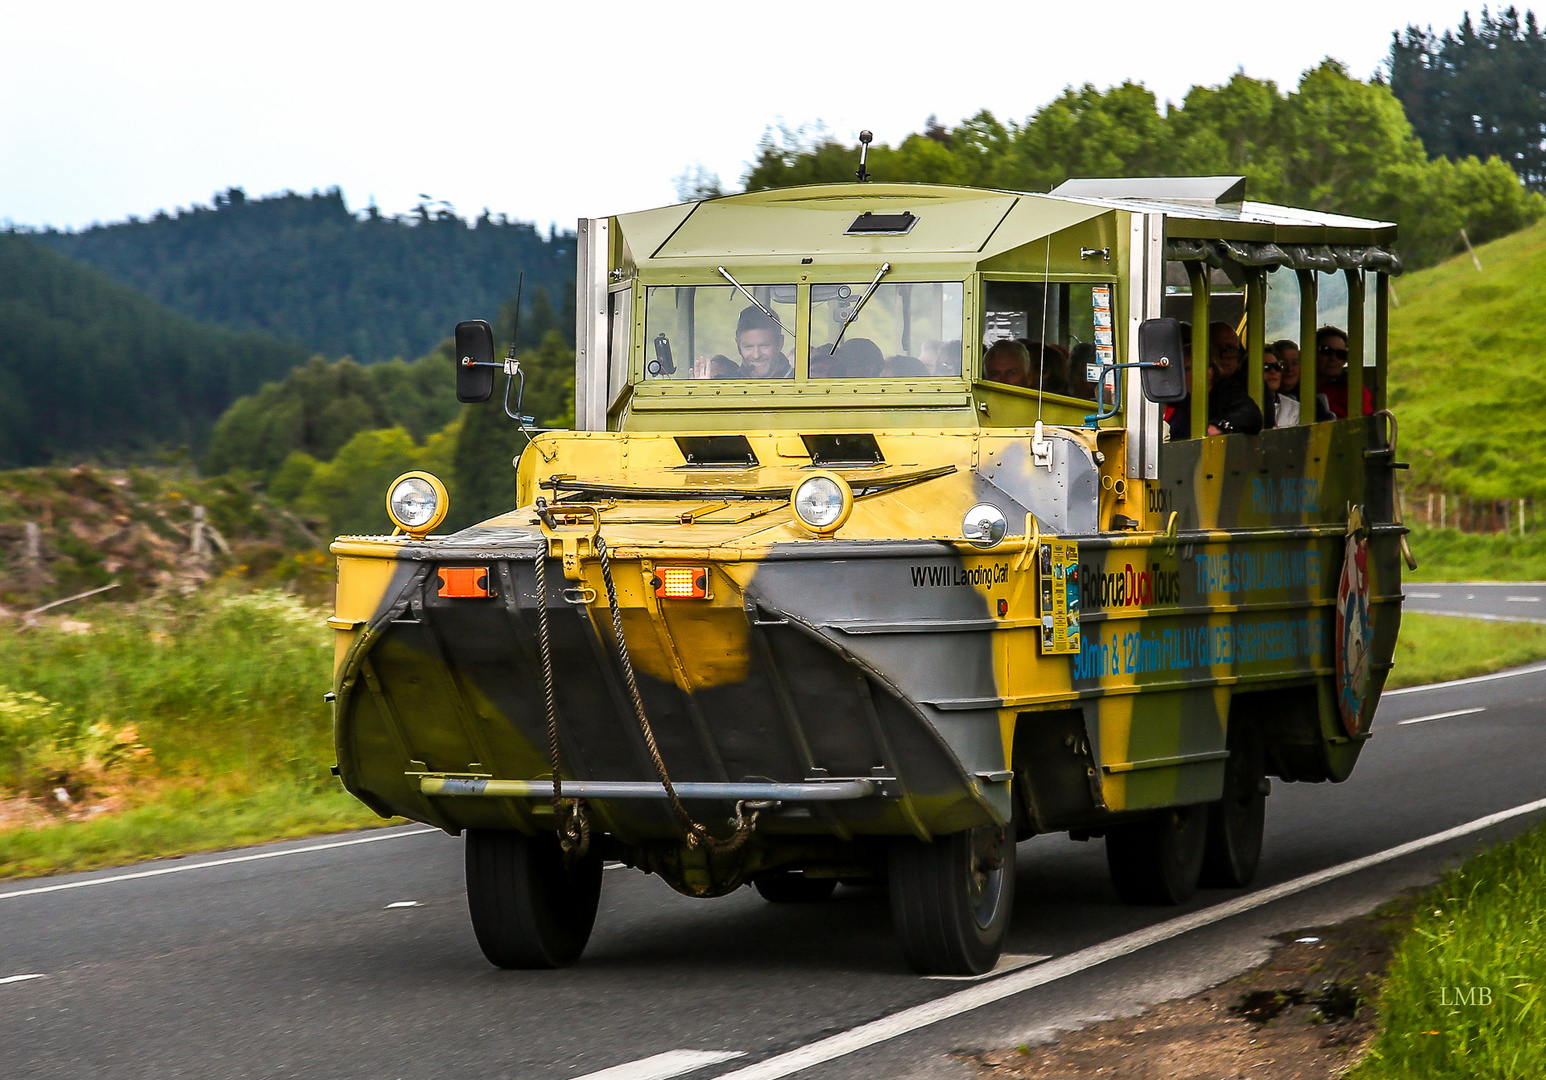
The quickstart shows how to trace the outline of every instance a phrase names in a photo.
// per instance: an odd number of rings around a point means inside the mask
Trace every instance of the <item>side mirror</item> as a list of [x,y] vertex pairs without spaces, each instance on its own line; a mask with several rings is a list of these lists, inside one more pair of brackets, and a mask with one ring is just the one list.
[[1188,395],[1185,373],[1184,350],[1180,322],[1173,318],[1146,319],[1139,327],[1138,347],[1142,386],[1146,399],[1159,403],[1183,401]]
[[455,330],[456,387],[458,401],[465,403],[484,402],[492,396],[496,366],[494,358],[494,340],[491,326],[486,320],[472,320],[458,323]]

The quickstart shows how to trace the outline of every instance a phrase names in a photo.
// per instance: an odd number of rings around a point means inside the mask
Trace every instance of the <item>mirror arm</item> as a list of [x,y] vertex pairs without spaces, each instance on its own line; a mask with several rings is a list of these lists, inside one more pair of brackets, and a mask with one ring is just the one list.
[[[1135,368],[1169,368],[1172,362],[1167,358],[1156,361],[1144,361],[1105,365],[1100,366],[1100,377],[1097,383],[1098,387],[1104,385],[1106,374],[1120,369]],[[1098,426],[1099,421],[1113,417],[1121,407],[1121,392],[1119,380],[1113,380],[1113,403],[1108,411],[1103,409],[1094,414],[1085,415],[1084,425],[1088,427]]]

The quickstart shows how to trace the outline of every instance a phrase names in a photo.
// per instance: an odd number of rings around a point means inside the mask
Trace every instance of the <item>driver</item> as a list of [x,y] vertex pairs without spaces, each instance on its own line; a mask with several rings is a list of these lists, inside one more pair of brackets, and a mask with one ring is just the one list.
[[782,351],[784,340],[782,330],[776,322],[755,306],[748,306],[740,313],[736,333],[736,342],[740,356],[742,377],[760,379],[786,379],[794,377],[793,367]]

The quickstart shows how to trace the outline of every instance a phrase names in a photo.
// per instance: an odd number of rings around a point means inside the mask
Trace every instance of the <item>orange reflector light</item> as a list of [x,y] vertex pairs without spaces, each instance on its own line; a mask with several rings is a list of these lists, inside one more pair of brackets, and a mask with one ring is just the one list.
[[663,598],[707,598],[708,567],[698,566],[661,566],[655,570],[655,596]]
[[438,595],[442,597],[461,598],[485,598],[490,595],[488,584],[489,571],[487,567],[438,567],[437,571],[441,582]]

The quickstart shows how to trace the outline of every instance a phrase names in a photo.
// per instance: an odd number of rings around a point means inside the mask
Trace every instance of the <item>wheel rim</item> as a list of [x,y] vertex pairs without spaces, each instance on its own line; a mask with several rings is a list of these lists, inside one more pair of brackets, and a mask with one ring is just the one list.
[[997,912],[1004,890],[1005,871],[1003,849],[1004,839],[1002,831],[994,828],[973,829],[970,845],[970,857],[967,868],[967,887],[968,903],[977,927],[985,930],[990,926]]

